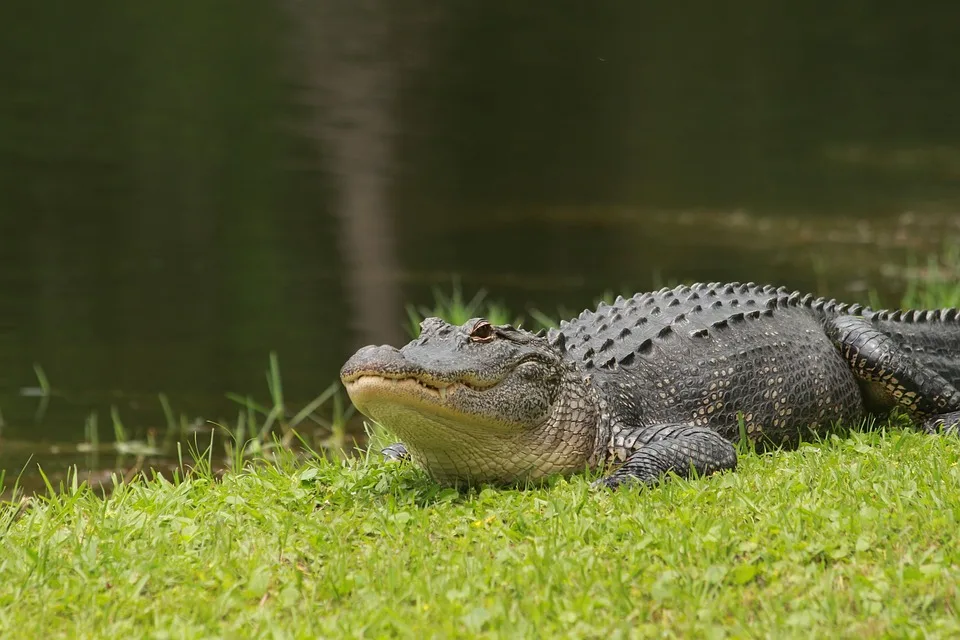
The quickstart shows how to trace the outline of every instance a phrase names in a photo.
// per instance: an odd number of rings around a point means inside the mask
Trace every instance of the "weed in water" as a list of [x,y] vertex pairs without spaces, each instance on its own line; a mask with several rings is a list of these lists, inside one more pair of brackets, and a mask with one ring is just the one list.
[[960,307],[960,245],[947,247],[941,254],[929,256],[924,267],[918,267],[915,259],[911,259],[907,271],[907,289],[903,302],[903,307],[912,308],[931,309],[941,307]]
[[348,422],[355,410],[353,406],[344,402],[342,386],[337,382],[331,384],[323,392],[294,413],[289,411],[284,399],[279,363],[276,353],[271,355],[267,378],[271,405],[262,405],[250,397],[229,393],[227,397],[242,406],[234,425],[215,424],[221,432],[229,436],[225,444],[228,459],[233,459],[237,452],[245,459],[274,455],[278,450],[290,448],[305,440],[311,442],[311,446],[328,451],[333,455],[341,455],[350,445],[350,439],[347,429]]
[[522,322],[522,317],[511,317],[507,310],[500,304],[487,300],[485,290],[479,290],[469,301],[464,298],[462,289],[458,282],[454,281],[451,294],[447,295],[441,289],[433,289],[434,307],[430,307],[407,305],[406,309],[408,318],[408,331],[412,337],[418,337],[420,330],[419,324],[427,317],[439,317],[452,324],[461,325],[471,318],[483,316],[495,324],[504,324],[511,323],[519,326]]

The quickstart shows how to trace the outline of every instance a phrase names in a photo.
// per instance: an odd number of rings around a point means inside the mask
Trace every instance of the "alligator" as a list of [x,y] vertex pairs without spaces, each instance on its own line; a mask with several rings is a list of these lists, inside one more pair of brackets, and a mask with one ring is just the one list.
[[900,409],[912,418],[916,427],[931,434],[956,433],[960,416],[960,316],[957,309],[879,310],[755,283],[700,283],[615,299],[539,333],[477,317],[458,327],[433,316],[422,321],[418,337],[400,349],[385,345],[361,347],[341,368],[341,379],[356,408],[403,440],[382,450],[387,458],[411,460],[439,483],[453,485],[528,483],[554,474],[599,473],[596,485],[613,488],[628,482],[652,486],[669,475],[698,477],[737,467],[737,443],[746,437],[757,447],[795,447],[805,435],[828,433],[839,424],[858,425]]

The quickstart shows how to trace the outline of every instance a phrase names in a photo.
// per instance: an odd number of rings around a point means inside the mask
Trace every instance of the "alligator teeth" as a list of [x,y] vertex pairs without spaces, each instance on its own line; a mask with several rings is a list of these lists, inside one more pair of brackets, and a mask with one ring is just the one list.
[[439,386],[438,389],[439,396],[442,402],[443,401],[444,401],[446,397],[447,393],[447,387],[445,386]]

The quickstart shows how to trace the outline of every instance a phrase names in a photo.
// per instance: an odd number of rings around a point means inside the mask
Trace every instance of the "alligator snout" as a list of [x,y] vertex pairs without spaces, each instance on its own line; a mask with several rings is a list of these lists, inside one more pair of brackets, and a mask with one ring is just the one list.
[[403,373],[409,369],[409,365],[400,353],[398,349],[390,345],[368,345],[360,349],[348,359],[341,369],[340,374],[342,382],[348,382],[364,375],[386,375]]

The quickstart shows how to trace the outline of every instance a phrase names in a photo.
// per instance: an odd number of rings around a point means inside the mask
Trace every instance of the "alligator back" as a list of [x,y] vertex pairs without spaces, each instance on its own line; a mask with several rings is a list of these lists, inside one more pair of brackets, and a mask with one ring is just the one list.
[[710,427],[732,441],[738,438],[739,417],[743,417],[749,435],[779,444],[796,443],[806,426],[858,419],[865,409],[861,391],[848,365],[822,329],[829,314],[849,311],[852,307],[768,286],[709,283],[639,294],[584,313],[547,334],[553,341],[561,338],[569,357],[590,375],[611,415],[624,416],[634,424],[684,423]]
[[[587,310],[569,322],[561,322],[560,329],[569,336],[579,336],[583,341],[593,339],[594,355],[602,355],[597,346],[604,340],[619,337],[624,328],[635,340],[615,341],[608,347],[614,349],[603,358],[594,358],[596,364],[610,361],[611,357],[627,355],[621,352],[631,347],[634,341],[654,340],[679,326],[690,328],[688,333],[707,332],[717,322],[737,323],[742,320],[767,315],[781,314],[783,309],[796,308],[807,310],[822,323],[839,315],[862,315],[920,362],[934,370],[956,386],[960,387],[960,310],[953,308],[922,310],[874,310],[859,304],[850,304],[789,290],[784,287],[760,286],[753,283],[698,283],[691,285],[638,294],[627,300],[620,297],[611,305],[601,303],[595,311]],[[640,322],[638,326],[621,326],[620,318],[625,314]],[[616,336],[606,335],[611,328],[618,331]]]
[[711,426],[723,435],[736,440],[739,416],[745,419],[747,432],[781,444],[797,440],[802,426],[858,419],[864,414],[864,389],[823,329],[826,322],[840,315],[862,315],[923,363],[955,383],[960,382],[960,318],[955,310],[921,311],[875,311],[861,306],[753,283],[697,284],[635,295],[585,312],[548,333],[551,340],[563,342],[568,356],[586,370],[615,414],[632,416],[646,424],[680,422]]

